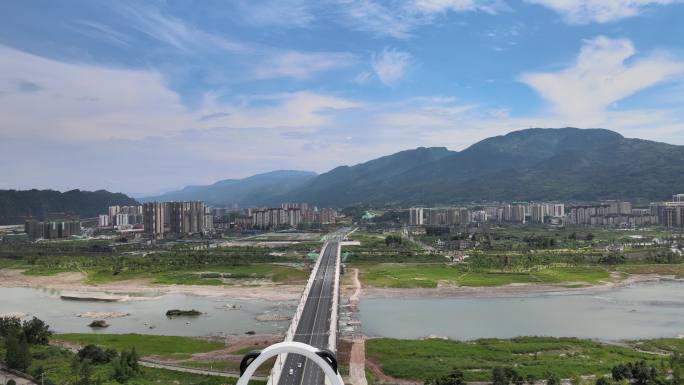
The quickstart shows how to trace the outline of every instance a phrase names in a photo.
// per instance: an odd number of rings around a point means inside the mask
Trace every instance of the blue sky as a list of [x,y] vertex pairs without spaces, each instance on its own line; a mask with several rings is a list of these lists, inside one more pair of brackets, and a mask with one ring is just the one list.
[[408,148],[439,145],[458,150],[484,138],[530,127],[604,127],[629,136],[684,145],[684,2],[673,0],[428,0],[399,1],[355,0],[290,1],[30,1],[0,1],[0,170],[0,188],[108,189],[115,191],[147,193],[279,169],[326,171],[340,164],[353,164]]

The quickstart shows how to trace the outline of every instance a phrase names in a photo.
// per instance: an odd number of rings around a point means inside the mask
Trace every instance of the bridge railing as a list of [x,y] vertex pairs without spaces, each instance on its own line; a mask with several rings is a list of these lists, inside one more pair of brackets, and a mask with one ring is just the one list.
[[341,243],[337,242],[335,278],[334,281],[332,305],[331,314],[330,329],[329,336],[328,347],[331,351],[336,352],[336,351],[338,320],[339,292],[339,287],[341,263]]

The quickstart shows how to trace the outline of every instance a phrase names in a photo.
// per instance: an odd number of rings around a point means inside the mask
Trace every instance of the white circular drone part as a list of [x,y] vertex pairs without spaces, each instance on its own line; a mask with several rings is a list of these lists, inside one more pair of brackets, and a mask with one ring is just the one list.
[[345,385],[340,375],[334,370],[329,362],[319,355],[321,350],[304,343],[296,342],[283,342],[272,345],[262,350],[254,360],[250,362],[239,379],[236,385],[247,385],[254,373],[260,365],[271,357],[286,353],[299,354],[304,356],[312,361],[321,368],[329,380],[331,385]]

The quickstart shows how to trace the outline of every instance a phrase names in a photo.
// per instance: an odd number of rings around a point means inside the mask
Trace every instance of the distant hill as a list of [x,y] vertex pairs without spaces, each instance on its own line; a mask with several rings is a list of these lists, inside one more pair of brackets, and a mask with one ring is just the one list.
[[230,179],[222,180],[210,185],[200,186],[188,186],[181,190],[170,192],[157,196],[142,198],[141,201],[200,200],[216,205],[237,203],[241,206],[251,206],[280,203],[277,198],[301,186],[316,177],[317,173],[306,171],[278,170],[241,179]]
[[561,200],[586,201],[617,198],[655,200],[664,199],[677,192],[684,192],[684,147],[639,139],[628,139],[615,132],[603,129],[562,128],[558,129],[527,129],[483,140],[460,152],[450,151],[443,148],[421,148],[405,151],[357,165],[339,167],[320,175],[281,197],[281,199],[303,201],[322,206],[383,205],[429,205],[490,200]]
[[454,154],[450,151],[443,147],[426,148],[422,147],[417,149],[403,151],[353,166],[341,166],[320,175],[305,184],[281,197],[282,201],[299,201],[326,206],[348,206],[384,202],[388,204],[396,203],[395,198],[391,201],[385,201],[385,199],[395,194],[390,190],[397,188],[397,181],[406,174],[421,168]]
[[684,147],[639,139],[628,139],[615,132],[603,129],[579,129],[575,128],[537,129],[523,130],[485,139],[461,151],[451,151],[443,147],[421,148],[403,151],[352,166],[341,166],[320,175],[305,171],[276,171],[241,179],[223,180],[207,186],[193,186],[141,200],[202,200],[214,205],[236,203],[242,206],[276,205],[281,202],[305,202],[322,207],[439,205],[483,201],[543,200],[590,201],[605,199],[637,199],[644,201],[668,199],[673,193],[684,192]]
[[44,219],[48,213],[67,212],[78,214],[82,218],[94,217],[107,211],[108,206],[115,205],[133,205],[138,204],[135,200],[121,193],[112,193],[102,190],[92,192],[88,191],[72,190],[64,193],[52,190],[0,190],[0,225],[15,224],[23,223],[28,217],[40,220]]

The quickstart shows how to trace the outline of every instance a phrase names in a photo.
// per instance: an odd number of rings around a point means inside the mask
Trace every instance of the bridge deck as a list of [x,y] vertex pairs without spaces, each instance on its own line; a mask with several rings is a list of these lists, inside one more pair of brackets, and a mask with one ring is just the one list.
[[[337,241],[329,241],[323,253],[321,262],[308,296],[293,339],[294,341],[306,343],[317,348],[328,348],[330,332],[331,313],[333,304],[333,297],[338,293],[334,293],[338,246]],[[301,355],[289,354],[282,369],[278,385],[320,385],[324,383],[324,374],[319,368]],[[294,370],[293,375],[289,374],[290,369]]]

